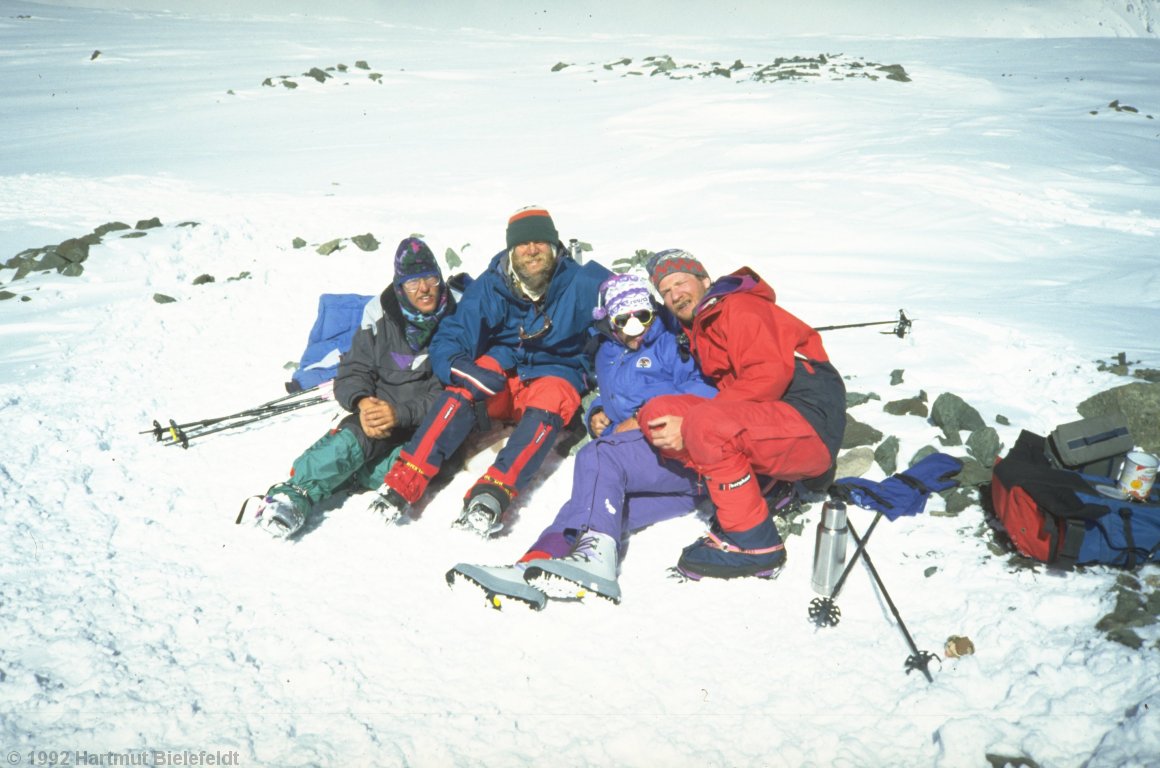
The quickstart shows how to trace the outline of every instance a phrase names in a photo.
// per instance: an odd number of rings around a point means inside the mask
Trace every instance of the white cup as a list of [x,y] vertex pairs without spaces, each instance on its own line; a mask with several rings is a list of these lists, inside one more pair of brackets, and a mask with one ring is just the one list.
[[1143,501],[1148,497],[1154,483],[1160,461],[1156,456],[1142,451],[1132,451],[1127,454],[1118,481],[1119,488],[1127,499]]

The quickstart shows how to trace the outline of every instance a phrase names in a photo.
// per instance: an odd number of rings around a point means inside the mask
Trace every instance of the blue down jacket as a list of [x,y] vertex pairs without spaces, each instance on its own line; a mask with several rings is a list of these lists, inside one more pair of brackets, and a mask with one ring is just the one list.
[[659,317],[645,332],[643,345],[634,352],[610,336],[604,335],[596,352],[595,365],[600,394],[591,402],[584,423],[589,425],[592,414],[601,409],[612,422],[606,434],[611,434],[620,423],[634,416],[639,408],[652,398],[661,395],[690,394],[713,399],[717,394],[717,389],[705,381],[691,356],[687,355],[682,359],[675,335]]
[[[430,352],[435,374],[444,385],[450,384],[450,369],[453,361],[465,356],[473,360],[485,355],[491,356],[508,372],[514,371],[524,381],[553,375],[565,379],[582,395],[594,386],[591,359],[584,352],[599,286],[611,273],[596,261],[579,265],[562,246],[557,245],[557,264],[547,292],[538,307],[529,299],[514,291],[508,276],[508,252],[502,251],[494,257],[485,271],[466,288],[455,314],[442,320],[430,346]],[[545,316],[552,326],[541,338],[520,339],[520,329],[531,335],[545,327]]]

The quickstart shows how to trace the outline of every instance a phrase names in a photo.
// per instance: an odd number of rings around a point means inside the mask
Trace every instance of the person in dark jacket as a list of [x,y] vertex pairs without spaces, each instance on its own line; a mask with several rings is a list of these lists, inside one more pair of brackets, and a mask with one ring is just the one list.
[[674,249],[657,253],[648,265],[650,277],[667,306],[686,329],[690,348],[706,378],[716,385],[720,393],[711,401],[687,395],[657,397],[644,406],[639,417],[643,430],[663,455],[678,458],[703,476],[717,511],[712,529],[683,551],[676,568],[688,577],[770,576],[785,562],[784,548],[760,489],[758,475],[785,481],[802,481],[821,490],[832,481],[835,462],[845,429],[845,387],[815,330],[777,304],[773,289],[748,267],[711,282],[703,264],[685,251]]
[[502,528],[502,516],[516,496],[525,489],[542,464],[563,427],[570,422],[593,383],[590,357],[583,353],[600,283],[612,273],[596,262],[578,264],[563,246],[549,212],[532,205],[513,214],[506,225],[507,248],[496,255],[482,274],[467,287],[456,313],[442,324],[431,345],[434,373],[446,387],[388,474],[372,507],[393,523],[421,498],[435,474],[475,429],[493,419],[517,423],[495,462],[469,490],[456,525],[488,537]]
[[404,238],[395,254],[393,283],[369,306],[348,352],[342,356],[333,389],[336,400],[351,413],[295,460],[289,478],[269,488],[256,513],[255,523],[277,537],[290,537],[302,527],[311,508],[352,480],[369,491],[378,488],[402,446],[411,436],[443,389],[433,372],[428,349],[438,325],[455,311],[455,300],[444,282],[442,272],[432,252],[420,238]]

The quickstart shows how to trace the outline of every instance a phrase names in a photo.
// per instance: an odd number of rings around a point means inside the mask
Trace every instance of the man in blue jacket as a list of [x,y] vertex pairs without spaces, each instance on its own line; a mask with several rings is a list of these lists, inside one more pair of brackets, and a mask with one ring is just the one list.
[[489,419],[516,421],[517,426],[493,464],[465,495],[463,512],[454,524],[488,537],[501,529],[503,513],[538,471],[564,425],[569,423],[580,406],[581,398],[593,385],[591,363],[584,349],[599,286],[611,273],[598,263],[577,264],[563,246],[550,214],[540,207],[530,206],[513,213],[506,228],[507,248],[493,258],[488,268],[466,289],[455,314],[442,322],[429,350],[434,372],[446,387],[388,473],[372,507],[392,522],[419,500],[442,465],[478,426],[484,408]]

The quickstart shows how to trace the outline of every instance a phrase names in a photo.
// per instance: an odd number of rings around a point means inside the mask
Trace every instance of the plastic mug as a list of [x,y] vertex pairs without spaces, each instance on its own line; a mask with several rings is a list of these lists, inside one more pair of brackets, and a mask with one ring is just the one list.
[[1156,456],[1140,451],[1132,451],[1127,454],[1119,478],[1118,485],[1126,498],[1137,501],[1143,501],[1147,499],[1154,483],[1160,461]]

